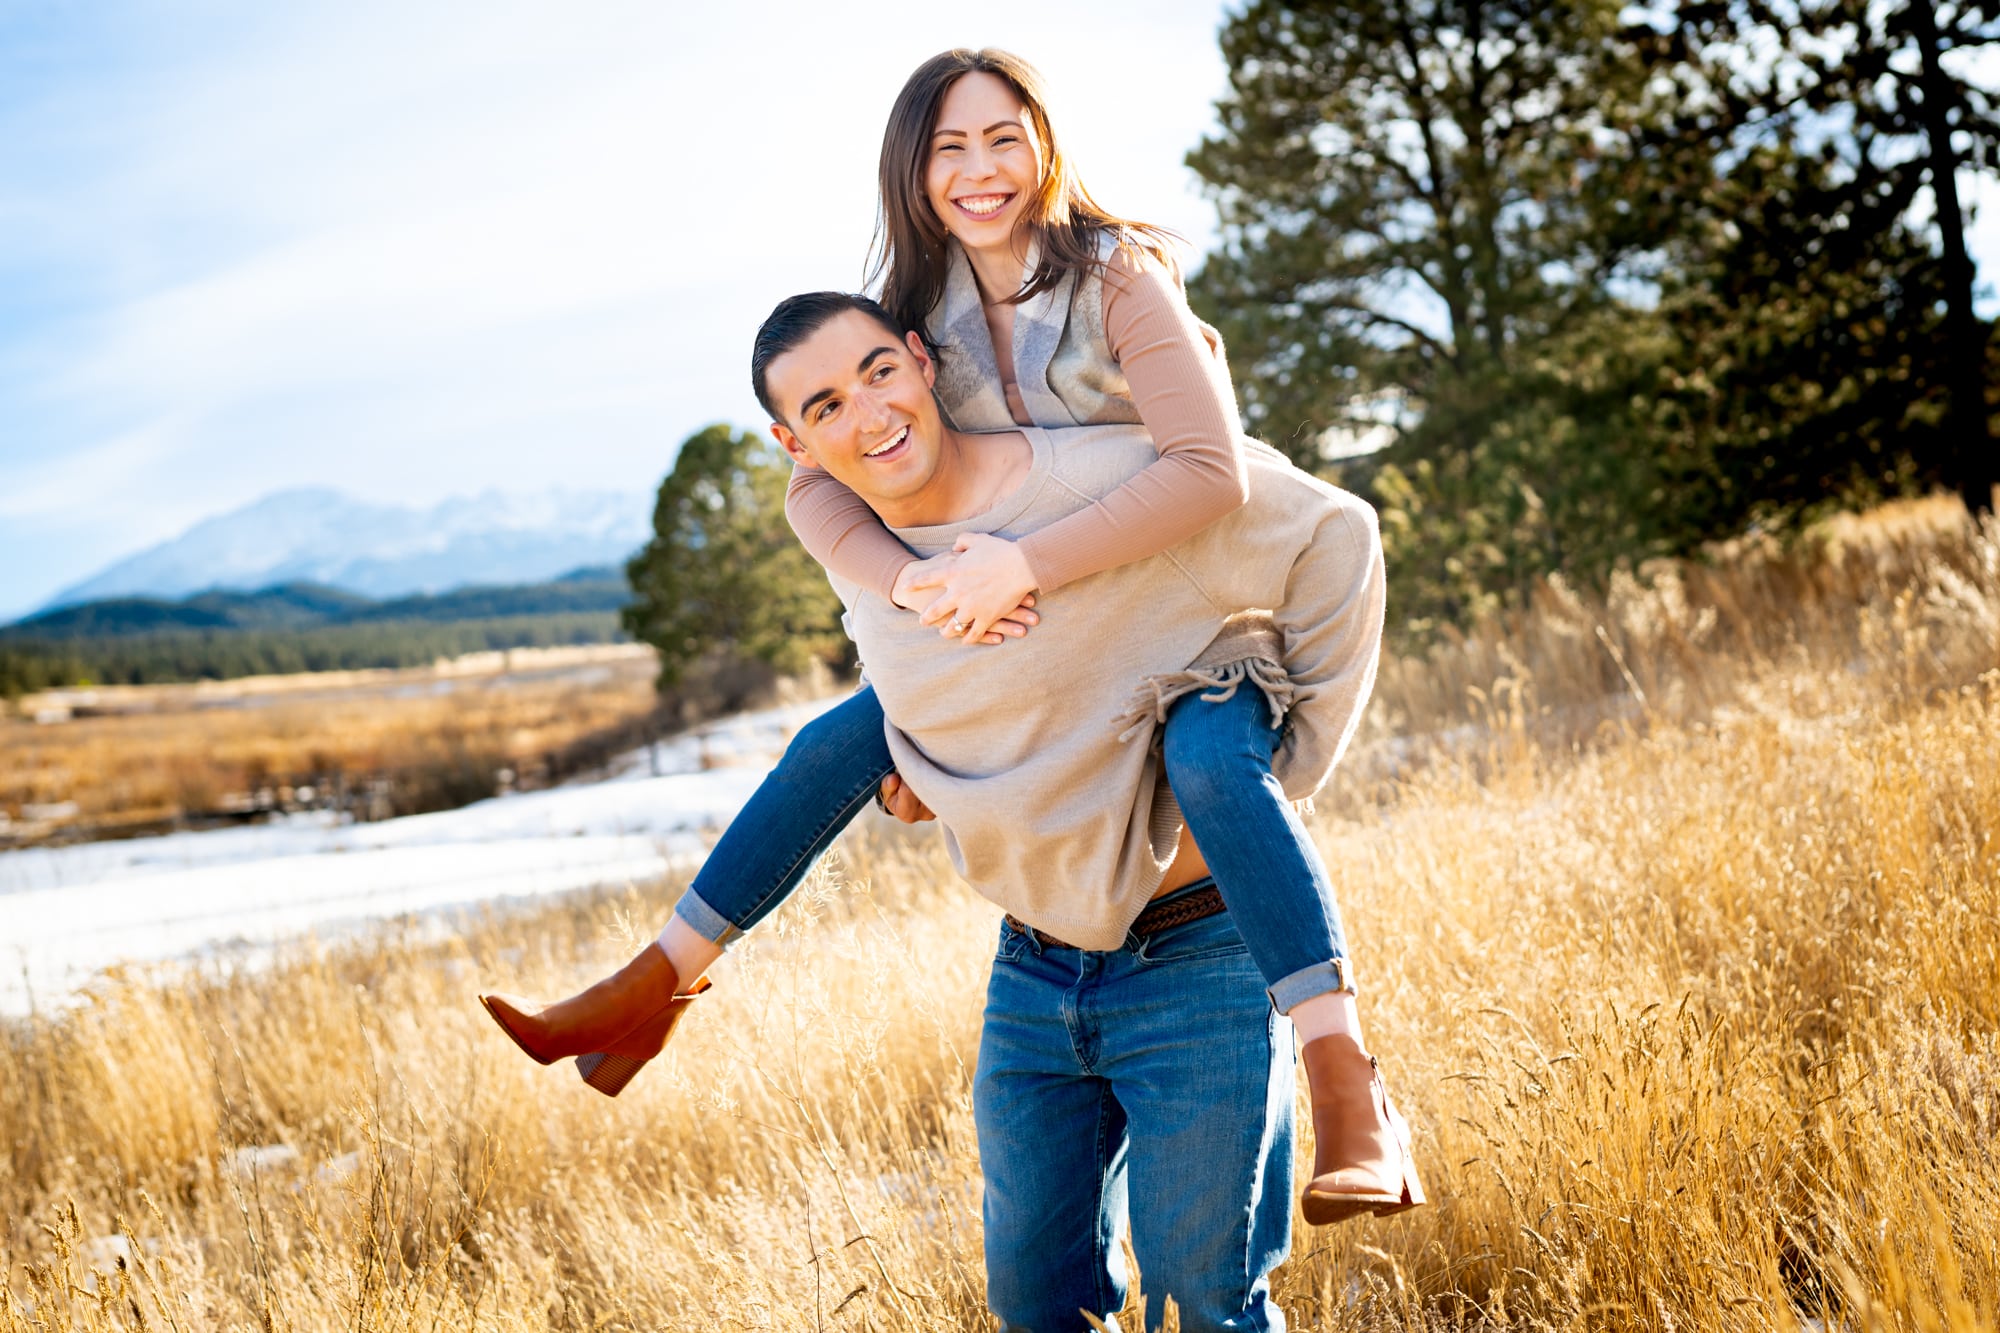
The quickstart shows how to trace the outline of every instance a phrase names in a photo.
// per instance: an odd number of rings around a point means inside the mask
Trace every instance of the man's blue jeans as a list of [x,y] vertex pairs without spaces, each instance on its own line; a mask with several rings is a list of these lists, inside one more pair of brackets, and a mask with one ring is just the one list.
[[[1270,770],[1282,733],[1271,725],[1263,695],[1245,683],[1225,702],[1188,694],[1174,704],[1164,730],[1164,757],[1169,783],[1257,964],[1261,982],[1282,1014],[1306,998],[1340,988],[1347,946],[1326,866]],[[778,764],[727,829],[675,910],[699,935],[725,947],[784,900],[843,828],[870,802],[880,782],[893,768],[884,733],[884,716],[872,689],[864,688],[801,728]]]
[[974,1106],[982,1171],[988,1303],[1006,1330],[1063,1333],[1088,1328],[1080,1310],[1109,1322],[1125,1301],[1128,1281],[1118,1235],[1127,1219],[1152,1321],[1173,1296],[1185,1331],[1283,1329],[1284,1315],[1269,1299],[1268,1274],[1288,1249],[1292,1185],[1294,1065],[1291,1023],[1271,1009],[1244,943],[1226,913],[1179,926],[1107,953],[1041,947],[1031,936],[1004,925],[991,977],[974,1087]]

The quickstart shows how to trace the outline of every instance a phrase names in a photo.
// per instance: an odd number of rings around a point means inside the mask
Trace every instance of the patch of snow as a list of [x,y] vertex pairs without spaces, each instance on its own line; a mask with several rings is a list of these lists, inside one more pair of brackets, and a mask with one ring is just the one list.
[[133,1257],[130,1241],[126,1236],[113,1234],[89,1238],[79,1247],[78,1256],[86,1264],[94,1268],[113,1268],[122,1260],[129,1263]]
[[321,1164],[313,1173],[314,1180],[323,1185],[340,1185],[350,1180],[359,1173],[362,1167],[362,1158],[359,1151],[352,1151]]
[[248,1183],[259,1178],[281,1173],[288,1174],[299,1169],[302,1157],[297,1149],[285,1144],[241,1147],[226,1155],[221,1165],[223,1175]]
[[748,714],[664,744],[659,777],[644,749],[619,761],[610,780],[488,799],[460,809],[366,824],[342,824],[329,814],[302,814],[264,825],[0,853],[0,1014],[65,1003],[99,970],[123,962],[184,958],[222,947],[255,951],[307,933],[338,933],[370,920],[659,877],[698,866],[711,840],[746,803],[795,730],[838,698]]

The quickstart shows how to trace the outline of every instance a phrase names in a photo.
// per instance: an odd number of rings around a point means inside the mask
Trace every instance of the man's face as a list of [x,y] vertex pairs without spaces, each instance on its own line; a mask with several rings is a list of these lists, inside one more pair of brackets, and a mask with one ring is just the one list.
[[901,340],[863,312],[843,310],[799,346],[772,361],[766,371],[766,389],[784,419],[771,425],[773,436],[800,465],[824,469],[878,510],[919,493],[932,481],[939,463],[943,427],[932,393],[935,369],[915,333]]

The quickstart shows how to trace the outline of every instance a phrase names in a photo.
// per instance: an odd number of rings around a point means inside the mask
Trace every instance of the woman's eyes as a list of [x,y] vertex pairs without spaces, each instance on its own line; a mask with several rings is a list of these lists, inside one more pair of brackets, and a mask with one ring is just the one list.
[[[1010,134],[1001,136],[991,141],[991,146],[996,148],[1005,145],[1012,145],[1021,143],[1019,136]],[[965,145],[955,142],[940,144],[935,150],[938,154],[964,152]]]

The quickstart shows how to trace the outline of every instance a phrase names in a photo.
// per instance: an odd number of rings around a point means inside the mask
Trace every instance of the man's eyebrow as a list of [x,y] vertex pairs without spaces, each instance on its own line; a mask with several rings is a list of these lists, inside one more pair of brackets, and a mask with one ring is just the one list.
[[[998,129],[1009,127],[1017,129],[1024,129],[1020,122],[1010,118],[998,121],[986,127],[981,133],[990,133]],[[965,131],[945,129],[934,131],[932,138],[945,137],[950,137],[965,138]]]
[[[829,387],[820,390],[807,398],[798,408],[799,418],[802,422],[812,408],[823,401],[834,396],[836,391]],[[896,348],[886,345],[873,348],[859,363],[857,374],[865,375],[874,362],[884,355],[893,354]]]

